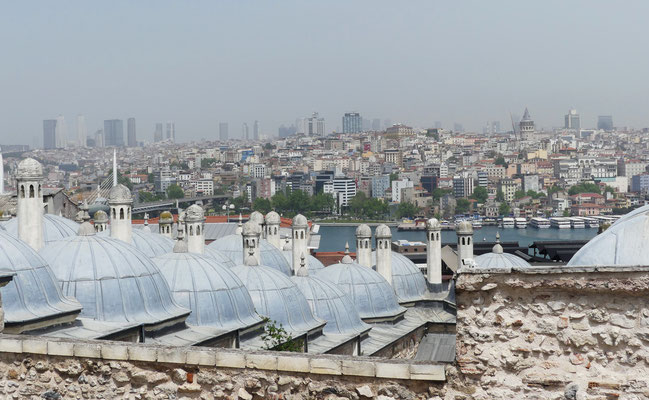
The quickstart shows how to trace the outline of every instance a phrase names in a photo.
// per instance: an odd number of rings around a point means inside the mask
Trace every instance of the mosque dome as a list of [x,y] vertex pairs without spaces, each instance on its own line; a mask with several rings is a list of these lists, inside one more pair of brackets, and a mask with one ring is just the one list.
[[[308,270],[312,272],[316,272],[326,267],[324,265],[320,260],[310,254],[307,255],[308,261]],[[290,265],[293,261],[292,256],[292,251],[289,247],[289,250],[283,250],[282,253],[284,257]]]
[[109,203],[127,203],[132,202],[131,192],[124,184],[118,184],[112,188],[109,193]]
[[193,311],[185,322],[193,325],[206,326],[213,326],[221,328],[241,328],[250,326],[261,322],[261,318],[257,315],[251,298],[247,290],[239,278],[228,267],[205,255],[183,252],[173,252],[153,258],[153,262],[157,265],[168,284],[175,300],[178,304]]
[[231,269],[242,281],[251,296],[256,310],[260,315],[275,321],[283,326],[287,331],[298,332],[307,332],[322,326],[324,322],[314,317],[308,302],[300,290],[290,278],[273,268],[261,265],[239,265]]
[[332,283],[349,296],[362,319],[376,319],[393,317],[404,312],[404,308],[399,305],[394,291],[389,283],[378,273],[372,269],[353,262],[346,256],[341,263],[329,266],[317,273],[317,277]]
[[370,227],[366,224],[360,224],[356,229],[356,236],[359,237],[370,237],[372,236],[372,232]]
[[272,224],[276,224],[276,225],[281,223],[281,219],[279,214],[275,211],[271,211],[265,215],[265,221],[267,225]]
[[41,179],[43,175],[43,171],[41,163],[36,160],[32,158],[27,158],[20,161],[17,167],[16,174],[17,178],[26,179]]
[[[260,260],[261,264],[275,269],[288,276],[292,275],[292,270],[291,265],[284,257],[281,250],[280,250],[266,240],[260,240],[259,248]],[[241,235],[228,235],[218,239],[206,246],[206,249],[215,249],[231,260],[237,265],[243,264],[243,240]]]
[[48,261],[61,287],[64,294],[73,295],[83,304],[82,316],[102,321],[153,324],[186,317],[190,311],[180,307],[174,301],[168,285],[159,270],[149,257],[132,246],[117,239],[90,234],[86,236],[76,236],[65,238],[44,247],[40,252],[41,256]]
[[649,254],[646,250],[646,246],[649,239],[649,206],[643,206],[622,217],[603,232],[592,239],[577,252],[569,262],[568,266],[604,265],[608,266],[619,265],[649,265]]
[[486,253],[475,257],[476,268],[491,269],[496,269],[501,268],[505,269],[517,267],[518,268],[528,268],[532,266],[529,263],[523,259],[512,254],[506,253],[503,250],[498,237],[498,241],[490,253]]
[[[165,254],[171,252],[175,242],[171,239],[162,235],[141,229],[133,229],[132,231],[131,244],[149,257],[153,257]],[[98,233],[97,235],[104,237],[110,236],[110,225],[107,230]]]
[[78,314],[81,310],[81,304],[73,298],[64,297],[55,276],[47,262],[35,251],[24,242],[4,232],[0,232],[0,264],[3,269],[16,273],[12,281],[0,289],[5,322],[8,328],[15,324],[27,324],[31,321],[35,322],[51,317]]
[[[400,303],[422,300],[427,290],[427,285],[426,280],[420,269],[409,259],[403,255],[396,252],[391,252],[392,287]],[[376,250],[371,253],[372,265],[376,267]]]
[[[69,219],[53,214],[43,214],[43,237],[44,245],[70,236],[76,236],[77,232],[79,228],[79,224]],[[18,238],[18,218],[13,218],[5,222],[3,226],[12,237]]]

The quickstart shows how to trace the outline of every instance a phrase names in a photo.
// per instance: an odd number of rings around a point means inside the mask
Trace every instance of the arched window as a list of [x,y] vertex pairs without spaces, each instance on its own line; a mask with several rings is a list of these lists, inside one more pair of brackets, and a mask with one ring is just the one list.
[[194,235],[194,231],[193,226],[190,225],[189,230],[189,235],[192,236]]
[[295,231],[295,239],[298,239],[299,237],[299,235],[297,231]]
[[120,219],[123,220],[125,219],[124,208],[120,208]]
[[304,232],[302,232],[304,231],[300,232],[300,239],[304,239]]
[[197,226],[196,230],[196,234],[199,235],[201,234],[201,230],[200,226]]
[[127,214],[129,219],[131,219],[131,208],[129,207],[127,207]]
[[436,235],[436,239],[439,240],[440,240],[440,235],[438,232]]
[[38,187],[38,196],[41,197],[42,197],[42,185],[39,184]]
[[34,187],[35,186],[31,185],[29,187],[29,196],[30,198],[34,198],[35,196],[35,192]]
[[461,244],[464,245],[465,245],[465,239],[463,236],[461,239]]
[[471,243],[471,238],[467,238],[467,245],[470,245]]
[[25,192],[24,185],[21,185],[20,190],[20,196],[21,198],[25,198]]
[[114,208],[110,209],[112,210],[112,219],[116,219],[116,209]]
[[274,234],[277,235],[278,233],[278,229],[276,226],[274,229]]

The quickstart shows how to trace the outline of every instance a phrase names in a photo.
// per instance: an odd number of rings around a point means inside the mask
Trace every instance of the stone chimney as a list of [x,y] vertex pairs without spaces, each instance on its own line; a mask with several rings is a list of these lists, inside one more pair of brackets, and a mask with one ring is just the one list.
[[[293,218],[292,225],[292,262],[293,274],[296,275],[300,267],[300,259],[302,254],[308,254],[307,243],[308,220],[303,215],[299,214]],[[307,269],[308,267],[308,257],[307,259]]]
[[279,214],[274,211],[270,211],[265,217],[265,225],[266,237],[267,241],[278,249],[282,250],[280,232],[280,226],[281,220]]
[[130,190],[122,184],[118,184],[109,191],[109,199],[111,226],[110,231],[112,237],[123,241],[127,243],[132,243],[132,232],[131,211],[132,199]]
[[375,232],[376,242],[376,271],[380,274],[392,285],[391,244],[391,239],[392,237],[390,228],[386,224],[382,224],[377,227]]
[[160,235],[170,238],[172,238],[173,233],[172,229],[174,221],[173,214],[169,211],[165,211],[160,214],[159,219],[159,223],[158,227]]
[[371,230],[369,226],[365,224],[362,224],[357,227],[356,232],[356,261],[359,265],[367,267],[372,267],[371,252],[372,251],[371,244],[371,238],[372,234]]
[[100,210],[96,211],[93,217],[94,224],[94,228],[97,233],[105,231],[107,229],[108,221],[109,221],[108,216],[103,210]]
[[194,204],[187,208],[185,212],[184,225],[185,223],[185,235],[187,238],[187,243],[188,251],[192,253],[204,254],[205,241],[204,236],[204,220],[205,222],[204,212],[201,206]]
[[427,279],[430,284],[437,285],[442,285],[442,273],[441,250],[441,226],[438,220],[433,217],[426,222],[427,246]]
[[462,221],[456,226],[457,242],[458,269],[464,267],[472,267],[474,263],[473,260],[473,227],[471,223],[466,221]]
[[260,255],[260,251],[259,244],[260,246],[261,229],[260,225],[254,221],[248,221],[243,225],[242,229],[243,251],[243,258],[245,261],[248,256],[253,256],[256,260],[258,265],[261,264]]
[[25,242],[36,251],[40,250],[44,246],[43,233],[43,197],[42,190],[43,172],[41,164],[32,158],[28,158],[21,161],[18,165],[16,174],[17,186],[17,207],[18,229],[18,237]]

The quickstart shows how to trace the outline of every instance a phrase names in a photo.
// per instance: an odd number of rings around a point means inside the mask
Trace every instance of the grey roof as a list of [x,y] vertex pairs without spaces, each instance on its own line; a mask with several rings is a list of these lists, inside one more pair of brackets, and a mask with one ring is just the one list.
[[161,335],[157,335],[154,337],[146,337],[147,343],[169,346],[196,346],[205,345],[217,338],[224,336],[231,336],[231,331],[226,330],[214,327],[202,326],[186,326],[183,328],[170,331],[166,331]]
[[361,318],[366,319],[388,318],[397,316],[406,310],[398,304],[394,291],[388,282],[378,273],[370,268],[361,266],[355,263],[346,264],[340,263],[339,264],[331,265],[317,273],[316,276],[333,283],[344,292],[349,295]]
[[[427,289],[427,285],[426,280],[420,269],[413,262],[403,255],[396,252],[391,252],[392,276],[392,286],[396,295],[400,303],[422,300],[426,293]],[[371,253],[372,264],[376,269],[376,250]]]
[[116,336],[135,330],[139,335],[140,323],[129,323],[131,324],[100,321],[80,317],[69,324],[50,327],[46,329],[36,331],[28,333],[34,335],[55,337],[71,339],[91,340],[104,339],[111,339]]
[[451,362],[455,362],[455,353],[456,339],[455,334],[449,333],[428,333],[421,340],[414,359],[418,361]]
[[[324,265],[320,260],[310,254],[307,255],[308,261],[308,270],[311,272],[316,272],[326,267]],[[292,250],[282,250],[282,254],[289,264],[290,266],[292,263]]]
[[[284,257],[281,251],[265,240],[260,240],[260,264],[273,268],[288,276],[292,275],[292,269],[289,263]],[[228,235],[209,244],[207,247],[218,250],[224,255],[233,261],[237,265],[243,264],[243,241],[241,235]]]
[[334,284],[314,276],[294,276],[290,278],[297,286],[305,297],[315,316],[326,321],[327,323],[324,328],[323,332],[327,334],[340,334],[361,333],[370,329],[370,326],[362,321],[352,302],[351,298],[334,285]]
[[165,280],[156,266],[147,255],[132,246],[117,239],[94,235],[69,237],[48,245],[39,252],[49,263],[64,293],[75,296],[83,306],[82,316],[99,320],[118,322],[156,324],[166,320],[184,317],[191,312],[176,304]]
[[179,305],[192,310],[186,321],[188,324],[224,328],[244,328],[261,322],[261,318],[256,313],[250,295],[239,278],[226,266],[207,256],[191,253],[169,253],[153,259],[169,285],[174,298]]
[[322,326],[325,322],[319,319],[315,318],[305,297],[295,284],[284,274],[268,266],[253,266],[239,265],[231,269],[241,280],[249,291],[258,314],[275,321],[283,326],[288,332],[301,333],[310,331]]
[[505,253],[490,252],[475,257],[476,268],[485,268],[489,269],[500,268],[509,268],[513,267],[528,268],[532,266],[529,263],[523,259],[513,254]]
[[[43,239],[45,244],[46,244],[71,236],[76,236],[79,228],[79,224],[69,219],[53,214],[43,214]],[[18,238],[18,218],[13,218],[4,223],[4,227],[8,233],[14,237]]]
[[220,251],[209,247],[207,245],[204,249],[204,253],[203,255],[211,258],[215,260],[219,263],[229,268],[236,266],[236,265],[233,261]]
[[0,230],[0,268],[5,271],[10,271],[16,273],[12,281],[0,289],[5,322],[9,324],[18,324],[71,313],[78,313],[81,309],[81,304],[74,299],[66,297],[62,294],[55,276],[46,261],[28,245],[24,242]]
[[[153,257],[165,254],[170,252],[173,250],[174,242],[173,240],[160,234],[146,231],[142,229],[132,229],[132,245],[149,257]],[[105,237],[110,237],[110,226],[106,230],[97,234],[98,236]]]

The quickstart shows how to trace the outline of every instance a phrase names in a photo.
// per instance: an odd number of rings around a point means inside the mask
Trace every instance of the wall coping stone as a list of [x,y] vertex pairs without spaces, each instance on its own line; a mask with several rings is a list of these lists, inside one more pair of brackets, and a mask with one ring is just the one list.
[[617,273],[640,272],[649,273],[649,266],[638,265],[634,266],[617,266],[603,265],[581,266],[562,266],[548,266],[526,267],[498,268],[468,268],[464,267],[459,269],[457,275],[466,274],[504,274],[517,273],[533,275],[546,274],[561,274],[584,273]]

